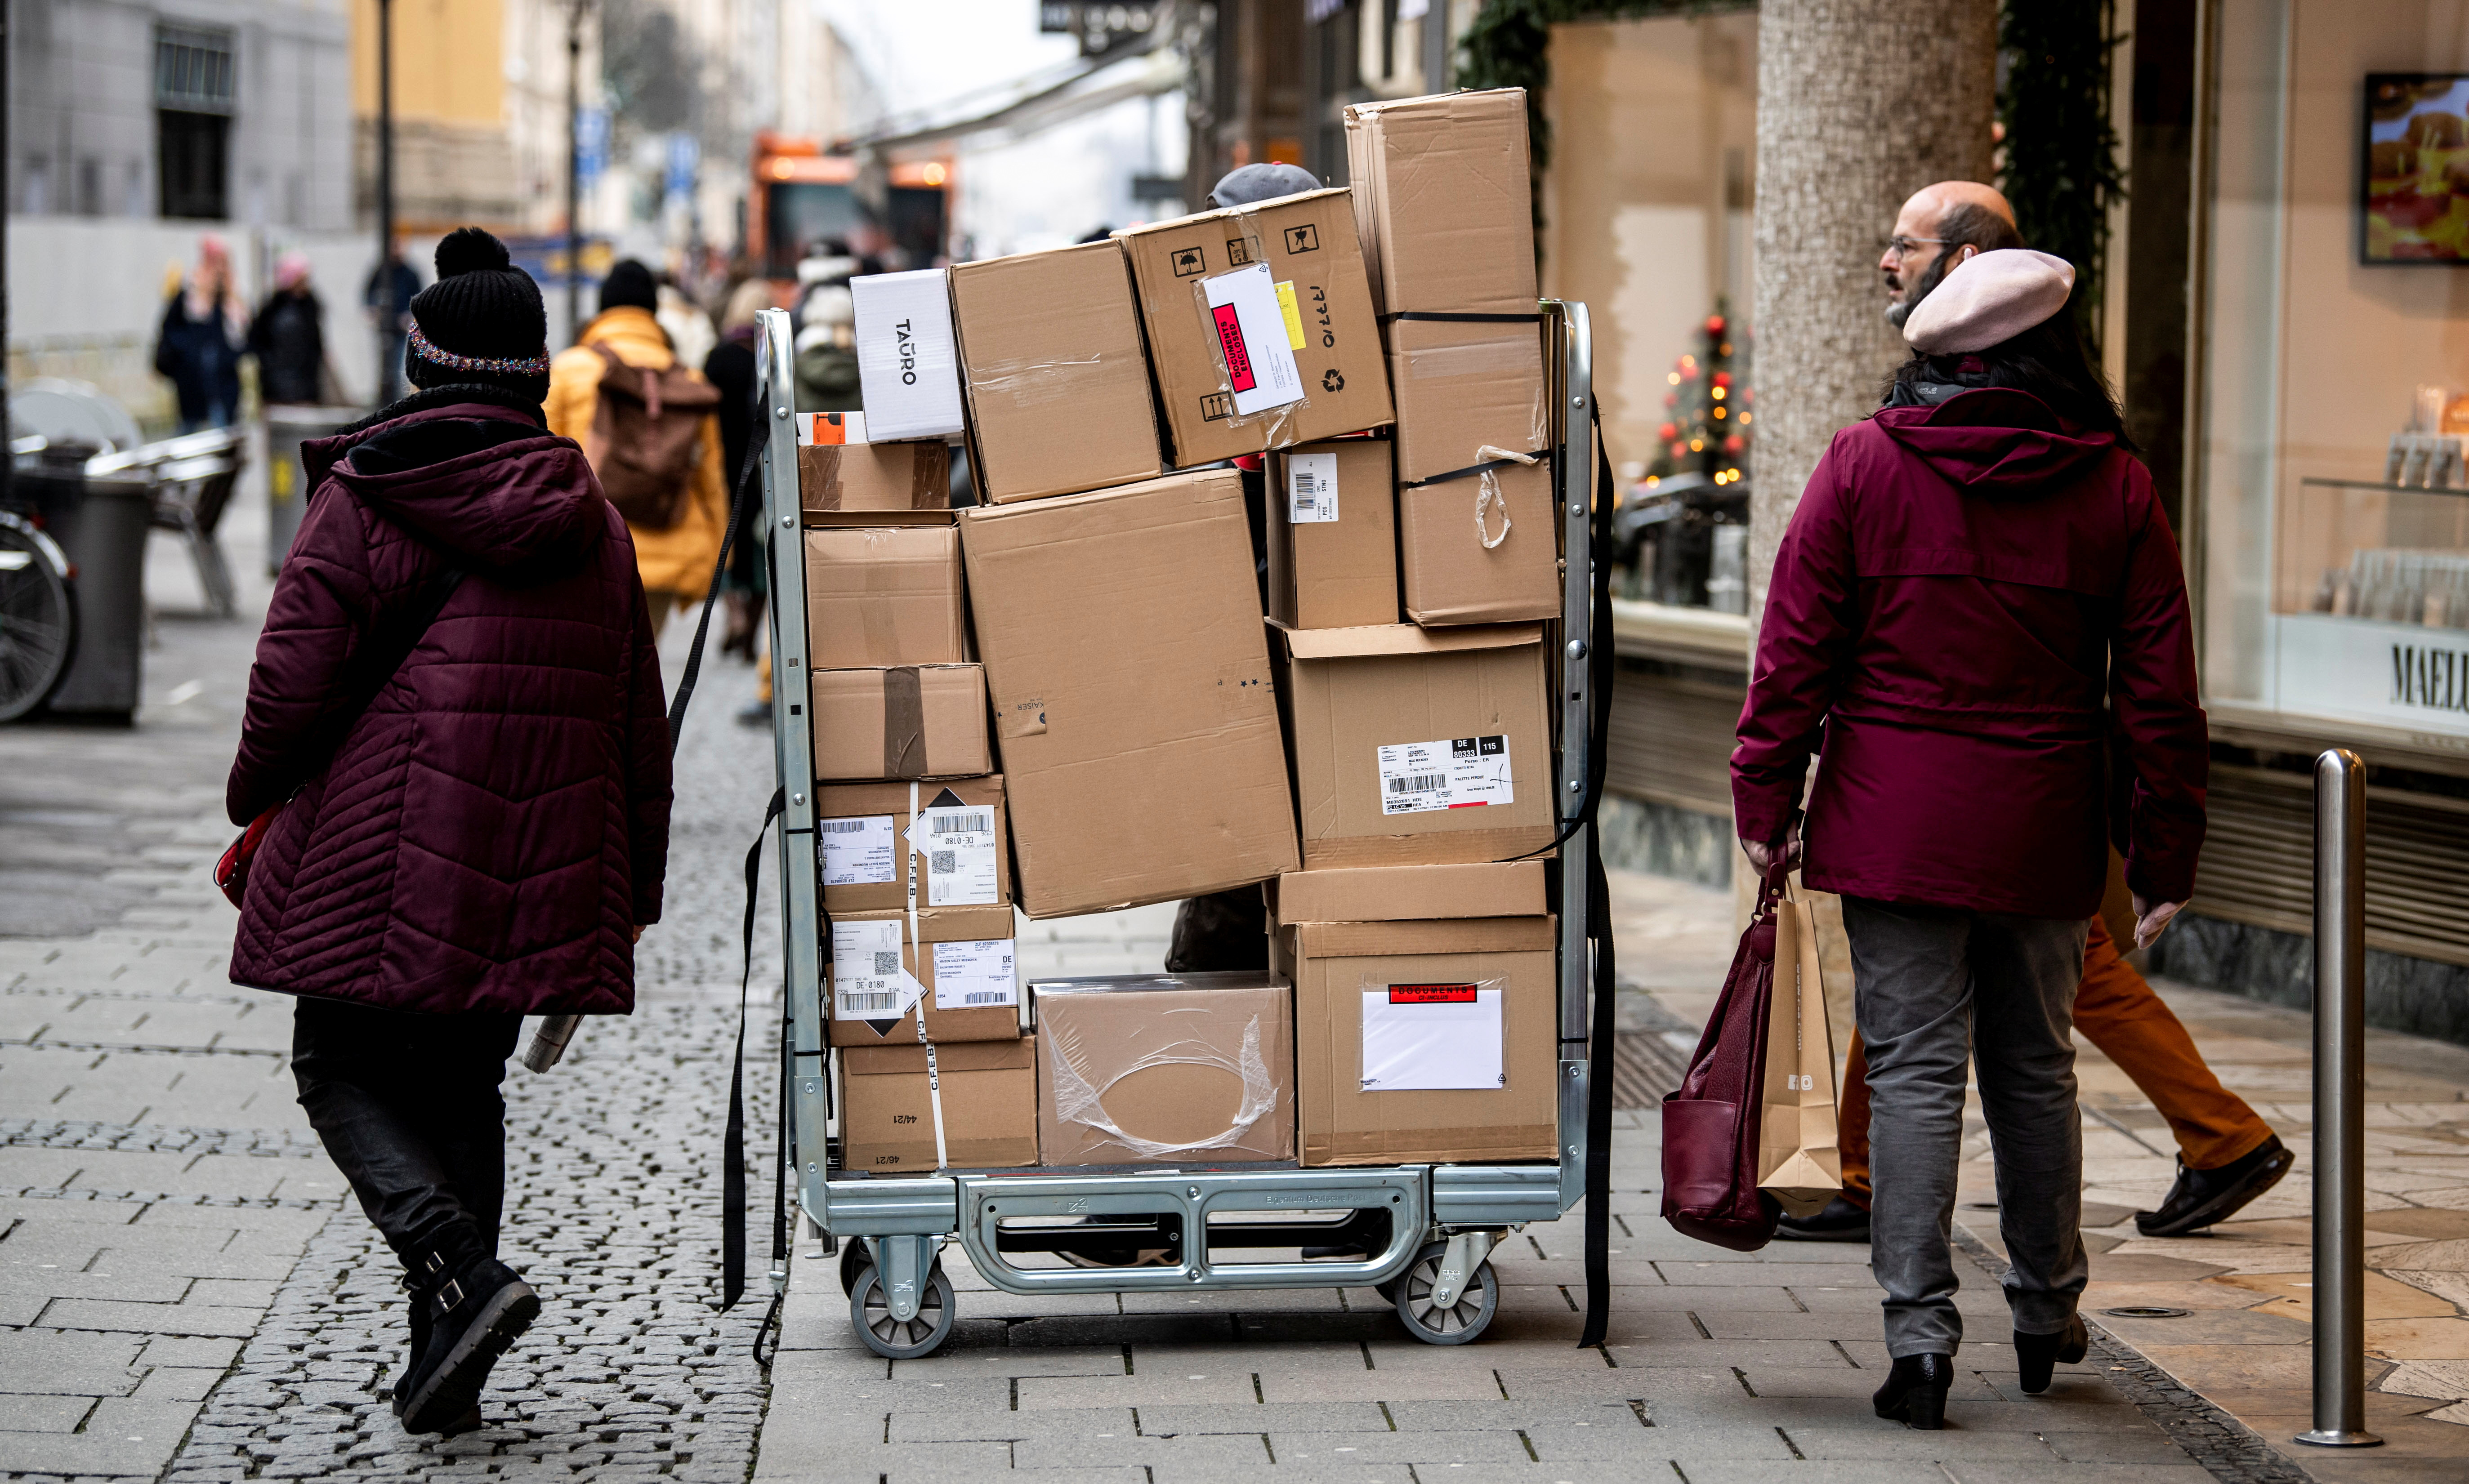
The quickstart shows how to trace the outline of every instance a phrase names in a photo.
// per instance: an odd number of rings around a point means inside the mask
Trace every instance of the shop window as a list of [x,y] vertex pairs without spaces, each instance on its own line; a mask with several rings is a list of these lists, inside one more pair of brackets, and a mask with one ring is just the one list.
[[159,212],[165,217],[220,219],[229,217],[229,133],[236,98],[236,64],[231,32],[166,25],[156,30],[155,102],[157,112],[157,174],[160,185]]

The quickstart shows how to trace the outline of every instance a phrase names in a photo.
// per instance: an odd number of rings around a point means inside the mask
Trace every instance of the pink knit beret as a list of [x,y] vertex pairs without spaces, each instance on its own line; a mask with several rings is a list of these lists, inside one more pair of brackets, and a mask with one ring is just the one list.
[[1938,285],[1913,309],[1904,325],[1904,339],[1917,350],[1930,354],[1971,354],[1995,346],[2051,318],[2065,306],[2074,281],[2073,266],[2060,258],[2028,249],[2002,249],[1979,253],[1948,271]]

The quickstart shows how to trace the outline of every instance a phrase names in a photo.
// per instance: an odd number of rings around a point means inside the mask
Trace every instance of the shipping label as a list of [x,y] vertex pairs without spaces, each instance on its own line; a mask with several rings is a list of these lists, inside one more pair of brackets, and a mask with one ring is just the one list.
[[902,921],[896,920],[878,922],[833,922],[832,930],[833,1017],[842,1019],[883,1020],[899,1018],[923,996],[924,988],[903,965],[901,947]]
[[937,805],[922,810],[908,835],[911,845],[924,858],[927,906],[993,905],[1001,900],[997,869],[995,805],[945,805],[938,801]]
[[1212,333],[1217,344],[1236,415],[1245,416],[1300,401],[1304,396],[1276,284],[1266,263],[1258,263],[1203,280],[1201,285]]
[[828,818],[818,820],[817,834],[825,887],[890,883],[898,880],[894,818],[890,814]]
[[1513,803],[1511,760],[1505,734],[1381,746],[1376,749],[1383,815]]
[[1287,470],[1290,520],[1294,524],[1337,522],[1339,518],[1337,469],[1337,455],[1333,452],[1289,454],[1284,462]]
[[1013,939],[935,943],[935,1009],[944,1011],[998,1006],[1017,1007],[1019,1001]]

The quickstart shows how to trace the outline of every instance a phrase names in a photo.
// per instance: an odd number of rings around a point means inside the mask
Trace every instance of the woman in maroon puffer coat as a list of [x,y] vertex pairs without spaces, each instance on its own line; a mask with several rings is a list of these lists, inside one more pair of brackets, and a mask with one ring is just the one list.
[[1802,846],[1794,822],[1811,753],[1820,755],[1804,832],[1809,885],[1840,894],[1872,1093],[1872,1268],[1882,1288],[1891,1372],[1874,1406],[1917,1427],[1940,1427],[1963,1327],[1948,1239],[1960,1155],[1969,1061],[1992,1134],[2019,1383],[2026,1394],[2046,1390],[2056,1363],[2083,1358],[2088,1333],[2076,1306],[2088,1273],[2079,1229],[2082,1151],[2070,1027],[2089,919],[2103,897],[2112,797],[2144,945],[2190,895],[2204,830],[2207,751],[2184,583],[2168,523],[2066,310],[2074,274],[2063,261],[2011,248],[1968,257],[1920,303],[1903,327],[1915,354],[1897,373],[1884,409],[1838,434],[1813,472],[1779,548],[1732,766],[1737,830],[1755,867]]
[[236,824],[275,811],[250,868],[230,975],[236,983],[297,995],[292,1067],[312,1127],[408,1272],[414,1341],[394,1398],[407,1429],[452,1432],[480,1426],[476,1402],[490,1366],[539,1312],[539,1297],[495,1256],[505,1177],[501,1077],[524,1014],[627,1014],[633,1006],[633,944],[659,915],[672,788],[663,691],[630,538],[575,444],[545,430],[545,319],[539,288],[490,234],[465,227],[437,248],[438,281],[414,299],[405,372],[418,392],[339,435],[303,446],[312,502],[283,567],[261,638],[226,805]]

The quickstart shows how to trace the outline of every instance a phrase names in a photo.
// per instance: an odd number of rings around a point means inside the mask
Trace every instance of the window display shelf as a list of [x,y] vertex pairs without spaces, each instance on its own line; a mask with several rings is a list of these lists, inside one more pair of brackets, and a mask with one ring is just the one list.
[[2415,487],[2356,479],[2307,475],[2280,505],[2275,545],[2277,571],[2271,622],[2274,701],[2283,711],[2439,733],[2469,734],[2469,490]]

